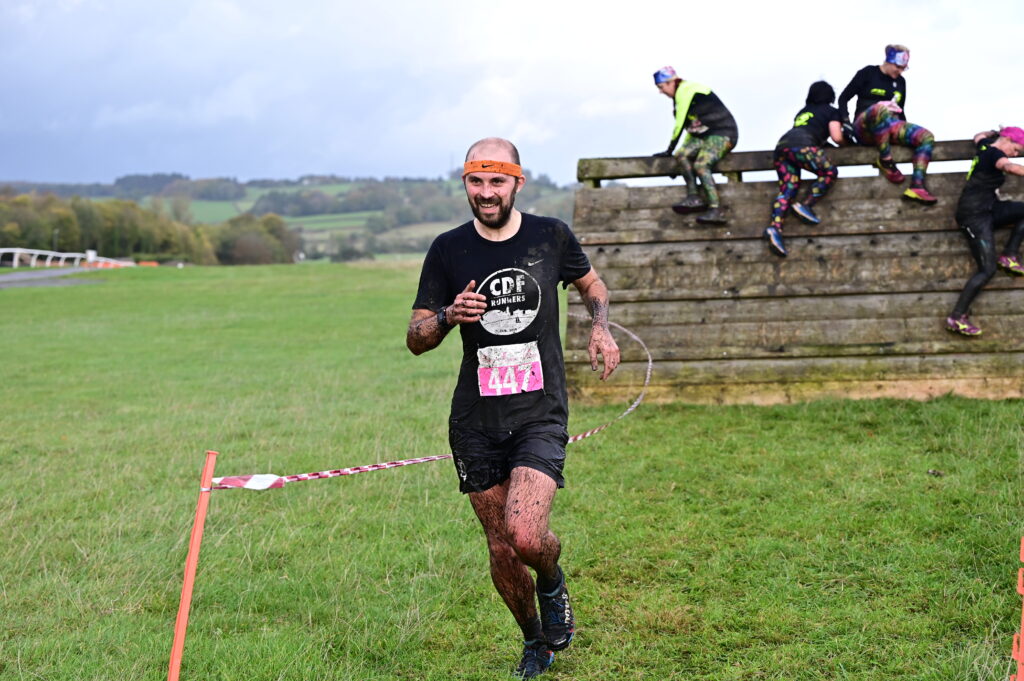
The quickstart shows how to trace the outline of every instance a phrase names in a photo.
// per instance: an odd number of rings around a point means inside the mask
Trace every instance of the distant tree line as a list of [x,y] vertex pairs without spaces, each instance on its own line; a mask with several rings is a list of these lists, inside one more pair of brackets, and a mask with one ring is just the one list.
[[[356,258],[384,252],[423,252],[437,230],[400,228],[428,223],[457,224],[470,217],[459,167],[446,178],[356,178],[334,175],[305,175],[296,180],[254,180],[243,184],[232,178],[191,179],[180,173],[137,174],[120,177],[111,185],[31,185],[23,182],[0,190],[0,246],[17,245],[79,252],[90,247],[112,257],[144,254],[149,259],[178,259],[206,263],[289,262],[297,251],[308,250],[308,257]],[[571,224],[574,196],[572,187],[560,188],[544,174],[535,176],[523,169],[528,181],[515,202],[522,211],[558,217]],[[248,212],[221,224],[194,225],[191,201],[231,202],[238,211],[249,186],[266,189]],[[293,232],[284,221],[298,222],[309,216],[354,214],[346,223],[363,226],[357,233],[348,228],[325,240],[322,233],[301,243],[302,226]],[[14,202],[15,196],[34,186],[89,191],[89,196],[79,195],[64,201],[40,189]],[[113,198],[90,203],[96,196]],[[144,198],[148,209],[136,205]]]
[[93,198],[112,197],[137,201],[148,196],[184,196],[191,199],[208,200],[235,200],[246,197],[246,187],[233,178],[214,178],[194,180],[180,173],[156,173],[152,174],[133,174],[117,178],[113,184],[91,183],[87,184],[11,182],[7,185],[16,193],[52,194],[59,197],[70,198],[76,196]]
[[219,225],[190,225],[175,219],[164,211],[161,203],[152,209],[144,208],[132,201],[117,199],[95,201],[85,198],[62,199],[52,194],[15,194],[9,190],[0,193],[0,247],[16,247],[65,252],[83,252],[91,248],[106,257],[164,261],[178,260],[201,264],[257,264],[293,262],[295,253],[301,249],[301,239],[278,215],[259,216],[244,214]]

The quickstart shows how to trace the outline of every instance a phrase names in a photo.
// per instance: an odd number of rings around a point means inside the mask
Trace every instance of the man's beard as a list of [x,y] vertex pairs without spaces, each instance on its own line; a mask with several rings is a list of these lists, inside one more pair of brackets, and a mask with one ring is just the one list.
[[499,211],[492,217],[485,217],[482,213],[478,204],[479,198],[471,201],[471,208],[475,217],[480,223],[486,227],[494,229],[500,229],[508,223],[514,203],[517,190],[513,190],[509,197],[507,205],[503,204],[500,197],[493,197],[490,201],[484,202],[488,205],[499,204]]

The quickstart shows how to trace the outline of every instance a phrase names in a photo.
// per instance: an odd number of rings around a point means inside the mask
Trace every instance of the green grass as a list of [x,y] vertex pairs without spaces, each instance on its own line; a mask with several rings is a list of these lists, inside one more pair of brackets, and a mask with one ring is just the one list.
[[233,202],[227,201],[193,200],[189,204],[189,209],[195,221],[206,223],[220,223],[228,220],[251,208],[252,203],[244,201]]
[[[998,680],[1008,677],[1011,638],[1022,613],[1015,585],[1021,532],[1021,401],[988,402],[946,398],[928,402],[824,402],[784,407],[647,405],[606,432],[569,448],[566,489],[557,496],[552,527],[559,533],[580,627],[576,641],[545,677],[553,680],[660,679],[843,679]],[[418,359],[404,349],[404,333],[418,274],[416,259],[382,264],[133,270],[90,274],[104,283],[89,286],[0,290],[3,379],[0,383],[0,528],[0,679],[163,679],[205,448],[220,450],[218,474],[295,473],[446,452],[445,416],[460,352],[456,338]],[[506,679],[517,657],[518,630],[489,583],[483,539],[448,461],[302,484],[268,492],[218,491],[212,495],[181,679],[273,680]],[[614,417],[622,407],[574,405],[571,429],[576,432]]]
[[291,217],[284,217],[290,227],[300,227],[307,232],[350,232],[363,230],[368,216],[379,215],[382,211],[361,211],[357,212]]

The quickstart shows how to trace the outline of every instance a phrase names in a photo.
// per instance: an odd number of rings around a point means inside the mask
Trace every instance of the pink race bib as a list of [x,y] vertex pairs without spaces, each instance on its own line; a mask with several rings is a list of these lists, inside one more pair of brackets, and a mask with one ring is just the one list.
[[478,349],[478,382],[481,396],[500,396],[540,390],[544,388],[544,382],[538,347],[536,341],[527,343],[496,346]]

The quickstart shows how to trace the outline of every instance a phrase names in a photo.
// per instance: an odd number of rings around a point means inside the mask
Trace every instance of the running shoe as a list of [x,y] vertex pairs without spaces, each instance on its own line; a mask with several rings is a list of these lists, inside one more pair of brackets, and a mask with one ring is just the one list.
[[777,228],[773,226],[769,226],[763,233],[769,244],[771,250],[777,255],[781,257],[786,257],[787,253],[782,236],[781,231]]
[[903,192],[903,197],[907,199],[920,202],[929,205],[937,203],[937,199],[932,195],[923,187],[910,187]]
[[878,169],[881,170],[886,179],[895,184],[900,184],[905,178],[901,171],[900,172],[895,163],[892,159],[884,159],[878,158],[875,164]]
[[960,334],[966,336],[978,336],[982,334],[982,330],[971,323],[966,314],[959,317],[948,317],[946,320],[946,329],[951,332]]
[[723,211],[718,207],[710,207],[707,211],[697,216],[696,221],[702,224],[708,224],[719,225],[726,224],[727,220]]
[[1012,256],[1000,255],[997,259],[997,265],[1007,273],[1016,276],[1024,276],[1024,267],[1018,258]]
[[791,210],[803,221],[808,224],[815,225],[820,224],[821,221],[811,209],[811,208],[801,203],[794,202],[791,206]]
[[537,640],[524,642],[524,648],[522,658],[514,674],[515,678],[527,679],[534,678],[540,675],[553,663],[555,655],[546,642]]
[[560,584],[553,592],[545,594],[538,589],[538,597],[540,608],[542,628],[548,644],[552,650],[557,651],[563,650],[569,646],[574,635],[575,625],[574,613],[570,601],[563,574]]
[[672,210],[678,214],[686,214],[700,211],[706,209],[706,204],[703,199],[696,195],[687,195],[682,201],[672,206]]

